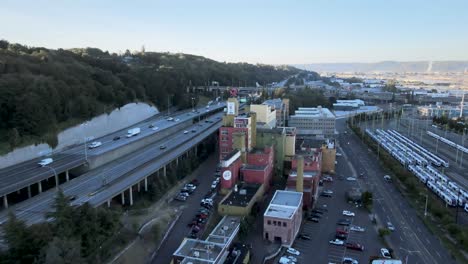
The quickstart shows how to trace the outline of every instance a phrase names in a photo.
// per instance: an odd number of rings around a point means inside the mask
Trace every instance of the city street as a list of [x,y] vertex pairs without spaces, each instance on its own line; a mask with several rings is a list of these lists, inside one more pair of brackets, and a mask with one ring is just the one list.
[[356,171],[360,172],[364,172],[365,177],[360,180],[362,186],[372,191],[374,195],[374,209],[380,226],[385,226],[387,222],[391,222],[395,226],[395,230],[390,236],[390,245],[395,251],[398,257],[403,259],[407,257],[413,263],[429,264],[432,263],[455,263],[437,238],[433,235],[428,230],[405,199],[391,183],[387,183],[383,178],[386,173],[380,166],[376,155],[370,151],[358,137],[352,133],[347,128],[344,120],[337,121],[337,130],[341,132],[348,130],[347,134],[340,133],[339,137],[341,144],[341,148],[344,152],[345,156],[353,165]]

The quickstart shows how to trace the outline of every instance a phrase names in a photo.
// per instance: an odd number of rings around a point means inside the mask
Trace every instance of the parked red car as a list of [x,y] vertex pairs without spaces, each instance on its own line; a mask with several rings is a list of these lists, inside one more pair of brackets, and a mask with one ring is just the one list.
[[351,243],[349,242],[345,244],[346,248],[351,249],[353,250],[364,251],[364,246],[358,243]]

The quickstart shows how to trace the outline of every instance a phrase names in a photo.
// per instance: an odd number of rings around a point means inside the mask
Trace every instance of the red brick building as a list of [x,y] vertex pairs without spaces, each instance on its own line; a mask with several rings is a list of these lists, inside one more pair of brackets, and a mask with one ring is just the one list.
[[267,188],[271,185],[272,178],[273,174],[274,158],[274,150],[272,146],[268,146],[270,147],[266,147],[262,150],[255,149],[248,153],[247,154],[247,164],[243,165],[241,169],[241,174],[244,181],[248,183],[256,183],[260,184],[265,183]]
[[[303,157],[304,163],[302,175],[303,182],[302,186],[303,190],[303,205],[305,209],[312,208],[316,201],[318,197],[318,188],[321,175],[321,152],[318,151]],[[301,171],[298,171],[298,161],[300,160],[297,155],[293,159],[291,164],[292,168],[288,177],[286,190],[296,190],[297,185],[298,173],[300,176]]]

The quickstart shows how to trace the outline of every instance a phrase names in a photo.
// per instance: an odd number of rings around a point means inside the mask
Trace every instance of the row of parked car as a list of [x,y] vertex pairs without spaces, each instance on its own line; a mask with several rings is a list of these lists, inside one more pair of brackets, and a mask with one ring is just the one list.
[[196,190],[199,183],[198,184],[198,180],[194,179],[189,183],[185,184],[184,186],[176,196],[174,199],[178,201],[186,201],[189,196]]
[[212,211],[214,204],[213,199],[209,198],[205,198],[201,200],[200,205],[201,206],[197,212],[195,216],[188,225],[191,229],[189,236],[189,237],[194,238],[198,238],[198,236],[199,232],[203,229]]

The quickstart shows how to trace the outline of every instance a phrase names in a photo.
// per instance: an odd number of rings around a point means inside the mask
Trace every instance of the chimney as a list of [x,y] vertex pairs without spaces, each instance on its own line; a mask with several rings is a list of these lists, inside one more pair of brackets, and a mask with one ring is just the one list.
[[254,148],[256,147],[256,140],[257,130],[256,126],[257,118],[257,114],[254,112],[250,112],[251,122],[251,147]]
[[235,132],[237,133],[233,133],[234,138],[233,147],[241,151],[241,159],[243,164],[247,163],[246,158],[246,146],[245,141],[246,137],[245,133],[241,132]]
[[302,193],[303,191],[303,186],[304,168],[304,157],[302,156],[298,156],[297,159],[297,168],[296,187],[296,191]]

